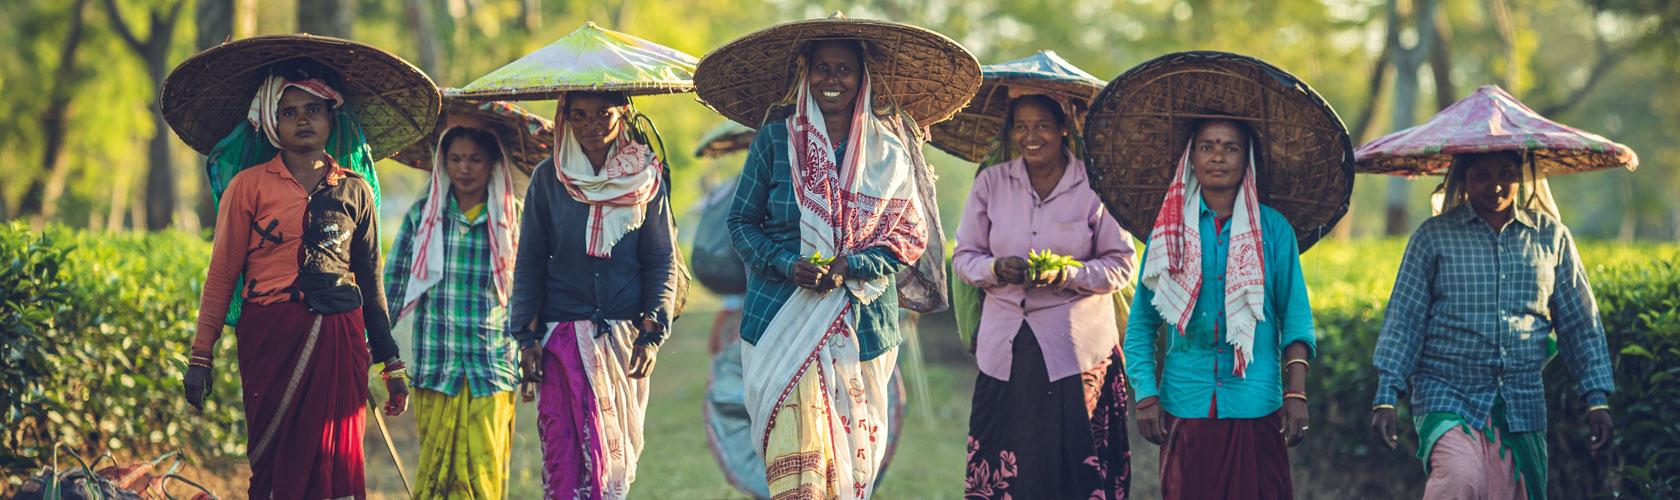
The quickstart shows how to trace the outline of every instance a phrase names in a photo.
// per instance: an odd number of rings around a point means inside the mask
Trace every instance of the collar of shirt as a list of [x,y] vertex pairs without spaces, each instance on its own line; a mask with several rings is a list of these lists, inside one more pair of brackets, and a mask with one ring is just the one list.
[[[1477,224],[1486,225],[1487,223],[1475,210],[1468,202],[1461,204],[1453,209],[1456,213],[1461,223],[1468,224]],[[1531,229],[1538,229],[1530,210],[1517,207],[1513,207],[1513,216],[1508,225],[1512,222],[1519,223]]]
[[[328,171],[323,178],[324,184],[337,186],[338,181],[348,176],[345,171],[329,153],[325,157]],[[285,179],[296,181],[283,161],[283,153],[277,153],[275,157],[264,166],[269,173],[278,175]],[[306,190],[312,190],[314,187],[305,187]]]
[[[469,226],[475,226],[485,222],[488,216],[489,207],[487,206],[472,220],[467,219],[462,209],[459,205],[451,190],[443,194],[449,199],[445,214],[457,222]],[[483,202],[488,204],[488,199]]]
[[1088,181],[1083,163],[1063,148],[1066,156],[1066,168],[1057,185],[1052,190],[1049,196],[1040,200],[1036,190],[1032,188],[1032,184],[1024,158],[1017,158],[1001,166],[1005,168],[1010,177],[1025,186],[1033,198],[1041,202],[1048,202],[1078,187],[1085,185]]
[[[1199,218],[1201,222],[1212,225],[1214,229],[1214,233],[1222,238],[1229,233],[1229,224],[1225,224],[1218,216],[1218,214],[1207,206],[1205,199],[1201,199],[1200,203]],[[1260,216],[1259,214],[1255,214],[1255,220],[1258,221]]]

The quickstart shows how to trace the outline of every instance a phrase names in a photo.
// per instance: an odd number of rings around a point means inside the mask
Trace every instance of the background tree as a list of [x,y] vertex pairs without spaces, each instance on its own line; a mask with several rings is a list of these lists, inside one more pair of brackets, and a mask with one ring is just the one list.
[[[124,20],[124,15],[116,0],[104,0],[105,11],[113,29],[144,62],[150,82],[153,96],[172,65],[169,58],[174,33],[186,0],[174,0],[149,11],[147,35],[144,39],[139,38]],[[177,192],[171,150],[174,139],[153,97],[147,105],[152,111],[154,128],[149,147],[145,202],[145,227],[152,232],[170,227],[177,204]]]

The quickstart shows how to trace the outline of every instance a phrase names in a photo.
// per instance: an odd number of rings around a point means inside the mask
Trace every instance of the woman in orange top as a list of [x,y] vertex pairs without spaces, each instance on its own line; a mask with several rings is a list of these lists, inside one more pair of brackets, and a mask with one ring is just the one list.
[[235,329],[249,435],[247,452],[252,470],[250,498],[308,499],[365,497],[362,444],[369,358],[384,362],[390,398],[384,408],[389,416],[405,412],[408,393],[396,344],[391,338],[383,289],[374,189],[365,177],[342,166],[325,150],[334,132],[362,135],[356,130],[333,130],[353,121],[340,116],[345,97],[321,79],[270,76],[259,87],[248,114],[252,126],[236,128],[234,135],[260,130],[279,152],[270,160],[237,173],[221,195],[212,258],[203,290],[197,330],[185,383],[189,403],[201,409],[210,374],[213,348],[221,334],[236,287],[244,303]]

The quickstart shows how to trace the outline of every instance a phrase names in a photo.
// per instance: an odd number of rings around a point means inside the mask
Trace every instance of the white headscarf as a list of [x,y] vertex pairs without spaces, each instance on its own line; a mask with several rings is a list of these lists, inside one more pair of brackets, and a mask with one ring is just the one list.
[[[645,217],[647,205],[658,193],[662,179],[664,166],[651,147],[630,139],[628,123],[607,154],[605,164],[597,173],[578,143],[569,124],[562,120],[560,126],[561,141],[555,154],[554,162],[559,179],[573,199],[591,205],[586,234],[586,254],[601,258],[610,257],[612,249],[624,235],[640,227]],[[563,96],[559,105],[566,106]]]
[[[1201,188],[1192,170],[1190,155],[1195,140],[1193,135],[1180,161],[1150,235],[1148,255],[1142,269],[1141,282],[1155,292],[1151,303],[1167,322],[1177,327],[1181,336],[1193,313],[1202,285],[1202,247],[1198,221],[1202,204]],[[1264,320],[1264,248],[1255,178],[1254,140],[1249,141],[1247,168],[1236,197],[1229,223],[1231,236],[1227,253],[1224,308],[1226,325],[1226,342],[1233,346],[1235,352],[1234,375],[1245,376],[1247,365],[1253,358],[1254,333],[1258,322]]]
[[[1547,214],[1561,221],[1561,217],[1550,190],[1545,170],[1524,153],[1519,153],[1526,157],[1519,160],[1522,177],[1514,203],[1516,207],[1539,211]],[[1468,167],[1467,163],[1455,157],[1448,170],[1447,178],[1431,198],[1433,213],[1438,215],[1452,209],[1465,202],[1467,195],[1464,190],[1464,176]]]
[[271,145],[277,148],[282,148],[277,133],[278,112],[279,102],[286,88],[298,88],[329,102],[331,108],[336,109],[344,104],[344,98],[340,93],[321,80],[313,78],[294,82],[277,75],[271,75],[259,87],[248,110],[247,119],[255,126],[263,131]]
[[[442,280],[444,273],[444,235],[442,219],[449,202],[451,182],[446,165],[449,132],[458,127],[452,127],[440,136],[434,158],[428,198],[422,212],[421,221],[414,234],[417,239],[411,269],[412,281],[405,292],[401,309],[405,314],[415,306],[422,295]],[[497,143],[502,159],[490,167],[491,175],[487,188],[486,210],[490,227],[490,245],[492,266],[499,303],[505,305],[509,296],[519,235],[512,177],[507,169],[510,159],[499,137]],[[463,211],[471,207],[458,207]]]

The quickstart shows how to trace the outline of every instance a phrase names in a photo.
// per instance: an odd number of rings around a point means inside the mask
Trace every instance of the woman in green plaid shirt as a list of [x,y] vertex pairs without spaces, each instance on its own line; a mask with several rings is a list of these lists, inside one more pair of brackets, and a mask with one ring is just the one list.
[[516,199],[504,149],[494,134],[480,128],[453,127],[443,134],[434,157],[429,195],[417,201],[405,217],[385,268],[389,303],[398,305],[392,322],[415,311],[413,380],[416,419],[422,445],[415,498],[505,498],[518,363],[514,341],[505,331],[521,205]]

